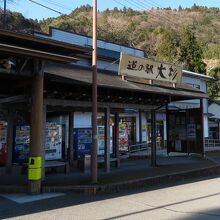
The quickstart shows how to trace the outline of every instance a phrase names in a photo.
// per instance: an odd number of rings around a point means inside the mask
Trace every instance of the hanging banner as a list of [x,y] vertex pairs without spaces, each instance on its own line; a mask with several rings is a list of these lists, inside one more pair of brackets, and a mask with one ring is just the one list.
[[137,57],[121,53],[119,69],[119,75],[122,75],[136,77],[152,80],[157,80],[169,82],[174,83],[181,83],[182,77],[182,68],[178,66],[154,61],[149,59]]

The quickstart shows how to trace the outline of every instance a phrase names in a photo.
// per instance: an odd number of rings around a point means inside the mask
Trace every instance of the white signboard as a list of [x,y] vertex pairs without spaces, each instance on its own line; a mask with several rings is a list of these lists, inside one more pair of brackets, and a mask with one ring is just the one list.
[[137,57],[125,54],[121,54],[120,60],[119,71],[119,75],[138,77],[151,80],[157,80],[175,83],[180,83],[182,78],[182,68],[178,66],[170,64],[163,63],[157,62],[154,61],[149,59]]

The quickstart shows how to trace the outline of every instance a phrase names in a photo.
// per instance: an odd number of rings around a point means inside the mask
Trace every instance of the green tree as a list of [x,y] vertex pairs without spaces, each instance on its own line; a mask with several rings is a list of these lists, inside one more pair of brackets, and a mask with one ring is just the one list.
[[189,28],[185,28],[181,31],[180,36],[179,56],[179,60],[187,70],[201,73],[205,73],[206,71],[206,65],[203,61],[203,53],[202,48],[199,44],[197,40],[193,31]]
[[175,62],[177,57],[177,53],[176,42],[175,33],[174,33],[170,31],[165,31],[162,35],[160,43],[158,47],[157,52],[156,58],[159,60],[167,62]]
[[211,76],[215,78],[215,81],[213,81],[209,83],[208,84],[208,93],[210,97],[211,100],[219,100],[220,98],[220,66],[216,66],[216,67],[211,69],[209,72],[209,76]]

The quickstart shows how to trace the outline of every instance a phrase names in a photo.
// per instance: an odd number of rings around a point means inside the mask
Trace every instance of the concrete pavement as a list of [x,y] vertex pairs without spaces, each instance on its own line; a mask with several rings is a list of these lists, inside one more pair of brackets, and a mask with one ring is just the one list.
[[162,219],[178,219],[182,220],[187,219],[191,220],[198,219],[220,219],[220,189],[219,185],[220,181],[220,177],[216,177],[211,179],[201,179],[193,180],[193,182],[183,183],[183,181],[180,185],[172,186],[167,185],[160,188],[147,188],[141,191],[129,191],[121,193],[92,196],[78,195],[70,193],[60,197],[22,204],[19,204],[4,198],[0,196],[0,218],[25,219],[77,219],[81,220],[104,219],[145,219],[149,220]]

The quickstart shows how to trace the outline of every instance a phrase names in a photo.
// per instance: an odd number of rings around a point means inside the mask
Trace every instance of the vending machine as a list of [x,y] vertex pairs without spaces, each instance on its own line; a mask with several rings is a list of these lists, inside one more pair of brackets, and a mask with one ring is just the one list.
[[74,128],[74,158],[78,160],[78,159],[82,158],[85,154],[91,154],[92,138],[92,129],[90,128]]
[[29,152],[30,138],[30,126],[28,125],[19,125],[21,126],[16,126],[15,131],[14,149],[13,160],[14,163],[26,163],[28,159]]
[[[45,160],[57,160],[62,159],[62,136],[63,138],[62,131],[63,133],[62,125],[60,125],[53,123],[46,123],[45,138]],[[22,125],[20,126],[16,126],[15,138],[14,145],[14,153],[13,162],[16,163],[26,163],[28,159],[30,142],[30,126],[28,125]]]
[[62,134],[63,128],[62,130],[62,125],[58,125],[53,123],[48,123],[46,124],[45,139],[46,137],[45,144],[45,160],[58,160],[62,159]]

